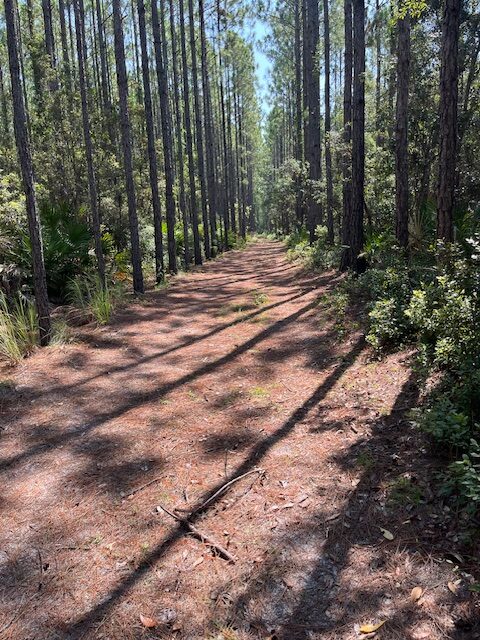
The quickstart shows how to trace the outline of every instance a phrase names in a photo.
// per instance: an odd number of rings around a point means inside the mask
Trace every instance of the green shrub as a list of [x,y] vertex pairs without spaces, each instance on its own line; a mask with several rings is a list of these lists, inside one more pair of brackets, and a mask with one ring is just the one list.
[[471,439],[468,453],[463,454],[460,460],[456,460],[449,465],[441,489],[441,494],[451,497],[461,507],[468,513],[474,515],[480,510],[480,446],[476,440]]
[[299,262],[307,269],[312,270],[325,270],[338,267],[340,260],[341,248],[335,245],[332,245],[327,242],[327,228],[319,225],[316,229],[316,240],[311,246],[309,243],[308,234],[305,229],[300,229],[286,237],[285,241],[289,249],[287,254],[288,260]]

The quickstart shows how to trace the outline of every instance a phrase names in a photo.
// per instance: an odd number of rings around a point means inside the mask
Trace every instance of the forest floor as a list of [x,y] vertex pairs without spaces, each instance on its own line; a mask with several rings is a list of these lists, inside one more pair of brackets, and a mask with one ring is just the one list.
[[[312,276],[287,261],[283,245],[261,240],[176,280],[164,291],[151,292],[119,312],[110,327],[79,329],[76,343],[43,349],[3,376],[1,387],[0,474],[0,638],[10,640],[122,639],[349,639],[372,636],[360,632],[359,625],[384,622],[375,637],[385,639],[480,638],[478,607],[464,586],[450,531],[442,531],[432,501],[431,484],[436,464],[406,417],[419,398],[408,352],[374,360],[354,319],[340,323],[327,302],[340,277],[333,273]],[[160,507],[183,516],[235,558],[234,564],[221,557]],[[224,483],[247,474],[216,495]]]

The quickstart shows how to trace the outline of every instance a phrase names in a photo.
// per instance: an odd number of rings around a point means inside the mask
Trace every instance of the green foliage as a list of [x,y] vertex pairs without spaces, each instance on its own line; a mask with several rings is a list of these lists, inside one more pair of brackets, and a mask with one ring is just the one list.
[[16,363],[31,352],[38,343],[38,326],[36,310],[33,302],[20,294],[14,297],[12,301],[8,302],[6,296],[0,292],[0,356],[4,359],[11,363]]
[[476,440],[472,439],[469,444],[469,448],[468,453],[464,453],[460,459],[453,462],[448,466],[448,470],[441,489],[441,493],[453,499],[470,514],[475,515],[480,508],[480,446]]
[[388,489],[388,502],[393,505],[418,505],[422,500],[422,492],[419,486],[414,483],[411,478],[405,476],[401,476],[391,483]]
[[290,247],[287,253],[288,258],[293,261],[299,261],[306,269],[315,270],[325,270],[337,267],[340,259],[341,248],[327,243],[327,228],[319,225],[316,229],[316,240],[311,246],[308,241],[308,234],[304,228],[300,229],[286,238],[286,244]]
[[116,307],[120,303],[124,296],[124,291],[121,283],[114,285],[105,285],[104,287],[98,277],[83,277],[79,276],[68,283],[68,297],[70,302],[85,313],[88,317],[94,319],[98,324],[103,325],[108,324]]

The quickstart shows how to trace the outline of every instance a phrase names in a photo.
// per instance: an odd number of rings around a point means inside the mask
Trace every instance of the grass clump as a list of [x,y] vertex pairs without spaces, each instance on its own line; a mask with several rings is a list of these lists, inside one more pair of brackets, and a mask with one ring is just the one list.
[[36,311],[34,303],[21,294],[18,294],[13,300],[9,301],[3,293],[0,293],[0,356],[7,361],[13,364],[17,363],[27,355],[32,352],[38,343],[38,324]]
[[88,317],[94,319],[99,325],[104,325],[109,323],[116,308],[124,296],[124,290],[120,283],[112,286],[107,284],[103,285],[98,277],[78,277],[70,282],[68,289],[70,302],[76,307],[83,311]]

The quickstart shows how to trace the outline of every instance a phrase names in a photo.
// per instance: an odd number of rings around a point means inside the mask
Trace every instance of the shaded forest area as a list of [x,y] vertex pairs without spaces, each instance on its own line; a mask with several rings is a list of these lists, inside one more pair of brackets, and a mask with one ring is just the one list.
[[0,470],[4,486],[0,499],[0,637],[12,640],[178,638],[218,640],[337,638],[472,639],[479,637],[480,399],[480,12],[479,0],[130,0],[4,0],[0,26]]

